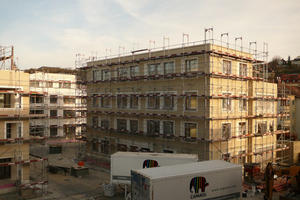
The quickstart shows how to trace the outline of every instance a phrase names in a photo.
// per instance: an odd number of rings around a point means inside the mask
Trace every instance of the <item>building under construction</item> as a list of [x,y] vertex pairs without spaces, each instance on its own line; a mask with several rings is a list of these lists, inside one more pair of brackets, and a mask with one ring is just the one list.
[[22,189],[30,187],[38,189],[44,193],[48,192],[48,179],[46,173],[46,167],[48,160],[43,147],[39,147],[39,156],[34,155],[30,147],[30,143],[34,140],[43,140],[46,138],[33,138],[29,136],[29,123],[31,117],[34,117],[29,112],[29,97],[32,93],[29,88],[29,74],[18,70],[14,62],[13,46],[5,47],[1,45],[0,52],[1,67],[0,90],[0,170],[0,193],[4,193],[14,191],[21,193]]
[[47,195],[49,190],[48,178],[48,155],[51,150],[51,145],[58,146],[65,142],[75,141],[75,136],[80,135],[84,131],[86,120],[84,109],[86,105],[82,97],[86,95],[84,86],[77,85],[76,72],[67,69],[46,67],[22,71],[18,70],[14,62],[13,47],[5,47],[1,46],[0,53],[1,68],[0,89],[0,189],[0,193],[16,191],[20,194],[28,188],[34,189],[38,193]]
[[[87,128],[86,145],[87,161],[95,163],[117,151],[133,151],[198,154],[200,160],[206,160],[221,159],[236,163],[262,163],[262,168],[267,161],[287,162],[285,153],[288,148],[284,135],[288,130],[277,130],[277,117],[288,116],[288,112],[277,114],[277,101],[286,99],[285,93],[278,95],[277,84],[267,82],[268,73],[267,68],[268,47],[265,43],[262,51],[258,51],[256,42],[249,43],[249,48],[242,47],[242,37],[235,38],[235,45],[222,41],[228,34],[221,34],[221,40],[213,40],[213,29],[205,29],[205,40],[196,42],[188,42],[189,35],[183,33],[183,43],[178,45],[165,45],[161,48],[150,48],[153,41],[149,42],[149,49],[144,49],[133,51],[129,54],[121,53],[115,56],[107,56],[90,60],[81,70],[86,70],[87,96]],[[277,141],[278,133],[281,137]]]

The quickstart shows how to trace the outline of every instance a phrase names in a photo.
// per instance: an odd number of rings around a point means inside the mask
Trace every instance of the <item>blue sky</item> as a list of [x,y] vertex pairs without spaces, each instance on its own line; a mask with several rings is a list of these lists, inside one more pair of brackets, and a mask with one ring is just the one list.
[[249,42],[257,41],[258,50],[262,50],[264,41],[268,43],[269,61],[276,55],[286,58],[290,55],[292,59],[300,54],[300,0],[294,0],[210,0],[163,0],[72,0],[0,0],[0,44],[5,46],[14,45],[15,49],[15,55],[19,61],[20,69],[37,68],[42,66],[65,67],[75,68],[75,55],[81,53],[86,57],[91,56],[93,52],[97,52],[98,57],[106,55],[106,49],[110,49],[113,55],[118,54],[120,46],[124,47],[126,52],[132,51],[134,43],[138,43],[139,48],[149,48],[149,40],[154,40],[157,48],[163,46],[163,36],[170,38],[170,45],[182,43],[182,33],[188,33],[190,37],[190,42],[204,40],[204,27],[214,27],[214,39],[220,40],[220,33],[229,32],[229,42],[234,43],[236,37],[243,36],[243,46],[249,48]]

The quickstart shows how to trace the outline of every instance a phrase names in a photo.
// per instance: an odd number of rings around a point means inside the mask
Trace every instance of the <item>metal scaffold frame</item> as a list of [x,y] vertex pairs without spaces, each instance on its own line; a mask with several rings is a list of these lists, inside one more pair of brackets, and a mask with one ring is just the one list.
[[[266,42],[262,52],[258,52],[256,42],[251,42],[248,49],[243,47],[243,37],[236,37],[234,45],[229,44],[229,33],[222,33],[220,41],[213,38],[213,27],[204,30],[205,37],[204,41],[194,42],[189,42],[189,34],[183,34],[183,44],[157,48],[150,48],[152,42],[155,46],[155,41],[149,40],[149,49],[144,49],[121,54],[88,60],[86,65],[79,68],[86,71],[87,97],[87,136],[81,140],[87,141],[87,156],[90,162],[104,157],[108,158],[113,151],[155,151],[179,153],[195,153],[199,155],[200,160],[221,159],[243,164],[254,162],[260,163],[263,168],[268,161],[275,161],[277,152],[283,152],[290,147],[278,144],[277,135],[282,137],[290,131],[286,130],[277,130],[276,122],[278,117],[286,117],[288,113],[277,113],[276,102],[289,99],[284,95],[278,96],[276,84],[269,83],[267,79],[268,73],[268,51]],[[194,102],[196,106],[195,109],[187,109],[187,105],[191,107]],[[227,42],[222,41],[222,36],[227,36]],[[133,124],[135,120],[139,120],[137,125]],[[286,139],[279,142],[287,143]],[[255,43],[255,49],[250,48]],[[241,41],[241,46],[236,45]],[[192,61],[193,57],[197,61]],[[163,41],[165,45],[165,36]],[[172,106],[163,106],[167,104]]]
[[[1,145],[0,159],[4,159],[0,164],[1,170],[5,170],[7,174],[6,184],[3,188],[11,188],[15,187],[18,194],[21,195],[23,189],[29,187],[42,194],[48,194],[48,177],[47,173],[48,157],[46,151],[40,151],[40,156],[31,151],[34,146],[31,141],[37,140],[41,141],[47,139],[42,137],[29,137],[29,120],[31,116],[29,114],[29,97],[32,93],[29,89],[29,79],[26,80],[24,73],[17,69],[17,67],[14,62],[14,58],[13,47],[5,47],[1,46],[1,51],[0,55],[1,61],[1,68],[3,75],[0,80],[1,110],[0,118],[3,123],[3,128],[0,129],[1,133],[0,145]],[[7,68],[5,63],[7,59],[10,59],[10,68]],[[4,53],[10,52],[10,55],[2,54]],[[9,74],[9,76],[4,75],[4,73]]]

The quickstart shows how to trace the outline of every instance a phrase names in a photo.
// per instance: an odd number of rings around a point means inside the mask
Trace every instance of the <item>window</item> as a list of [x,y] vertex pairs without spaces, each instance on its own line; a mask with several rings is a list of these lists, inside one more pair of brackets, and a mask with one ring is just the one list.
[[99,70],[93,70],[92,73],[92,80],[94,81],[101,80],[101,75]]
[[50,110],[50,117],[54,117],[57,116],[57,110]]
[[197,59],[192,59],[190,60],[185,60],[185,72],[193,72],[198,71],[198,63]]
[[[6,127],[5,134],[5,138],[7,139],[11,138],[15,138],[22,137],[21,126],[19,123],[16,122],[12,123],[6,123],[5,129]],[[12,142],[7,142],[10,143]]]
[[135,77],[139,75],[139,70],[138,66],[131,66],[130,69],[130,73],[131,77]]
[[123,96],[118,96],[117,99],[117,108],[126,108],[127,106],[127,97]]
[[[184,123],[184,136],[187,137],[197,137],[197,124],[195,123]],[[184,138],[184,140],[189,141],[196,141],[196,139]]]
[[98,94],[94,94],[92,98],[92,107],[98,107],[99,105],[99,98],[95,96]]
[[137,132],[138,130],[138,120],[130,120],[130,131],[133,132]]
[[240,111],[246,111],[247,109],[247,102],[246,95],[244,94],[242,95],[243,97],[239,99],[239,107]]
[[222,73],[232,74],[231,73],[231,61],[225,60],[223,60]]
[[35,136],[44,136],[44,127],[42,126],[37,125],[33,126],[30,126],[30,130],[29,134]]
[[94,138],[92,138],[92,151],[98,152],[99,150],[98,139]]
[[63,116],[66,117],[75,117],[75,110],[64,110],[63,112]]
[[92,126],[94,126],[98,127],[99,125],[99,117],[97,116],[92,116]]
[[174,108],[174,96],[173,98],[172,93],[166,93],[164,94],[168,96],[164,96],[164,109],[171,110],[175,109]]
[[222,126],[222,131],[221,129],[222,133],[222,138],[227,138],[231,137],[231,123],[223,123]]
[[46,82],[46,87],[49,88],[53,88],[53,82],[49,81]]
[[75,127],[71,126],[73,127],[69,127],[68,125],[64,125],[63,130],[64,130],[64,134],[67,135],[74,135],[75,133]]
[[127,148],[128,150],[127,145],[121,144],[117,144],[117,148],[119,152],[120,151],[127,152]]
[[130,99],[130,108],[133,109],[138,109],[138,97],[136,96],[131,96]]
[[12,102],[12,100],[14,97],[14,95],[13,94],[9,94],[5,93],[6,94],[1,93],[0,96],[0,108],[14,108],[14,106]]
[[154,120],[147,120],[147,133],[151,136],[158,137],[158,135],[153,134],[155,133],[160,133],[160,121]]
[[80,103],[82,104],[86,104],[87,103],[87,99],[85,98],[81,98]]
[[30,80],[30,87],[39,87],[39,82],[38,81]]
[[265,122],[259,122],[257,125],[257,133],[260,134],[265,134],[267,131],[267,121],[263,121]]
[[12,123],[7,123],[6,126],[6,139],[12,138]]
[[160,97],[158,95],[161,93],[149,93],[150,96],[148,98],[148,109],[160,109]]
[[295,115],[295,112],[292,112],[292,116],[294,119]]
[[238,131],[239,135],[246,135],[246,122],[239,122],[238,127],[239,130]]
[[286,106],[287,105],[287,101],[285,100],[280,100],[280,106]]
[[[222,107],[223,111],[230,111],[231,109],[231,101],[230,97],[226,97],[222,99]],[[223,93],[223,95],[229,96],[232,94],[230,93]]]
[[292,105],[294,105],[294,100],[292,100]]
[[167,74],[173,74],[175,70],[174,69],[174,62],[166,62],[168,63],[164,63],[164,72],[165,76]]
[[31,96],[30,97],[30,103],[43,103],[44,102],[44,98],[43,95],[33,95]]
[[121,68],[118,68],[118,77],[121,78],[127,78],[128,73],[129,69],[125,67]]
[[110,79],[111,75],[110,77],[110,71],[107,69],[103,69],[105,70],[101,70],[101,72],[102,80],[106,80]]
[[117,119],[117,129],[122,131],[127,130],[127,120],[125,119]]
[[109,120],[101,120],[101,128],[105,129],[109,129]]
[[57,136],[57,127],[51,127],[50,125],[50,136]]
[[[110,100],[108,96],[102,96],[100,102],[100,107],[103,108],[109,108],[110,104]],[[104,95],[103,93],[102,95]]]
[[158,64],[149,64],[148,67],[148,74],[149,76],[153,75],[157,75],[161,74],[160,71],[160,65]]
[[185,102],[185,109],[188,110],[196,110],[197,108],[197,93],[195,92],[186,92],[185,95],[186,93]]
[[[9,166],[1,166],[0,169],[0,180],[3,179],[11,178],[11,165],[7,165]],[[9,163],[11,162],[11,158],[7,158],[3,159],[0,159],[0,163]]]
[[247,64],[241,63],[239,65],[239,76],[247,76]]
[[130,146],[130,151],[133,152],[139,152],[139,150],[137,146]]
[[75,98],[64,97],[63,100],[65,105],[66,104],[75,104]]
[[174,153],[174,151],[172,150],[164,149],[163,148],[162,153]]
[[70,89],[71,87],[71,82],[69,81],[67,82],[63,81],[65,82],[60,81],[59,84],[59,88],[65,88]]
[[101,153],[106,154],[108,155],[109,153],[109,141],[105,140],[101,140]]
[[143,148],[142,146],[141,151],[142,152],[150,152],[150,148]]
[[271,121],[269,124],[269,131],[271,132],[276,131],[274,129],[275,125],[274,127],[274,121]]
[[29,114],[44,114],[44,110],[30,110]]
[[[275,112],[274,101],[270,101],[272,102],[266,100],[260,99],[261,100],[257,100],[257,104],[255,108],[256,108],[257,112],[257,114],[273,114]],[[257,95],[257,97],[263,97],[263,95]],[[270,95],[269,95],[268,97],[275,97]]]
[[50,96],[50,104],[57,104],[57,97],[54,96]]
[[168,121],[164,121],[163,124],[163,138],[171,139],[174,137],[170,135],[174,135],[174,122]]

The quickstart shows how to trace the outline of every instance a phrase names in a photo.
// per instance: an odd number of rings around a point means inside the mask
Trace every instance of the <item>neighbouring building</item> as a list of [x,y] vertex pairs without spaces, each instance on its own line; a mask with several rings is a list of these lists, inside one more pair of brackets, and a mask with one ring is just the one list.
[[[219,46],[216,41],[209,43],[203,42],[197,43],[181,44],[170,49],[165,47],[155,51],[149,50],[136,51],[129,55],[125,55],[88,62],[85,68],[87,75],[87,142],[86,153],[90,162],[100,162],[102,158],[107,158],[116,151],[136,151],[198,154],[200,160],[206,160],[221,159],[241,164],[254,162],[264,164],[269,161],[276,161],[276,152],[280,152],[288,147],[281,145],[277,145],[277,134],[284,132],[277,129],[277,116],[287,116],[287,114],[277,114],[277,100],[283,98],[277,96],[277,84],[267,82],[267,78],[261,67],[265,62],[255,60],[252,54],[245,52],[238,51],[236,47]],[[260,55],[268,55],[264,53]]]
[[22,138],[29,137],[29,86],[28,82],[29,78],[29,74],[21,71],[9,70],[0,70],[1,75],[0,84],[0,161],[0,193],[16,191],[15,185],[19,186],[24,183],[29,182],[29,141]]
[[300,85],[300,74],[284,74],[280,76],[280,79],[282,83],[291,85],[298,86]]
[[[31,69],[27,70],[30,74],[30,91],[32,91],[30,98],[30,114],[37,114],[35,118],[31,118],[30,123],[30,134],[34,135],[63,138],[59,142],[74,140],[75,136],[82,131],[82,125],[86,123],[85,111],[86,107],[85,101],[82,97],[86,95],[85,88],[81,87],[77,82],[75,71],[61,68],[49,67],[42,67],[37,69]],[[34,91],[39,92],[35,95]],[[42,115],[39,118],[38,114]]]
[[278,87],[285,88],[286,92],[287,93],[288,93],[289,100],[283,101],[282,100],[281,104],[286,105],[289,109],[289,116],[287,116],[287,120],[284,122],[290,122],[290,125],[289,130],[292,132],[290,133],[296,135],[296,140],[299,139],[300,139],[300,86],[296,86],[285,84],[280,84],[280,81],[278,84]]
[[297,65],[295,66],[300,67],[300,56],[298,56],[293,60],[291,62],[292,65]]

